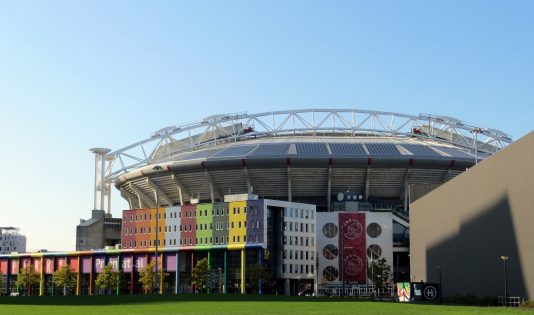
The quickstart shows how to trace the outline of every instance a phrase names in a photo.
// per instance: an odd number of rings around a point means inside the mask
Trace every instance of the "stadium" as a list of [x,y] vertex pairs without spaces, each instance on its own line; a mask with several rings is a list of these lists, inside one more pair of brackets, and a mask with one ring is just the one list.
[[[102,165],[102,173],[98,169],[95,197],[95,210],[98,203],[97,193],[102,192],[100,209],[105,209],[104,197],[110,198],[109,185],[114,184],[133,209],[156,206],[154,191],[157,186],[161,195],[160,206],[183,205],[192,201],[222,201],[225,194],[253,193],[266,198],[315,204],[319,212],[335,210],[332,197],[348,190],[357,194],[360,201],[396,205],[407,211],[409,202],[408,189],[410,185],[444,183],[511,142],[510,137],[498,130],[473,126],[454,118],[422,114],[413,116],[395,113],[351,110],[328,110],[314,109],[251,114],[243,113],[210,116],[197,122],[164,128],[154,133],[152,137],[115,151],[95,151]],[[153,165],[163,166],[161,171],[154,170]],[[100,176],[104,186],[98,182]]]
[[[19,254],[0,258],[1,265],[12,281],[25,261],[41,267],[40,295],[54,292],[50,274],[61,264],[73,264],[79,275],[76,294],[95,294],[95,277],[108,262],[124,274],[118,292],[139,293],[138,272],[151,259],[160,259],[161,267],[171,275],[159,284],[160,292],[195,292],[190,276],[198,259],[207,258],[213,278],[211,292],[250,293],[255,289],[268,293],[298,294],[304,291],[332,295],[364,295],[374,291],[373,261],[383,257],[392,268],[394,282],[411,281],[409,266],[409,207],[410,203],[508,145],[512,138],[499,130],[474,126],[451,117],[422,114],[414,116],[396,113],[345,109],[310,109],[253,114],[243,113],[214,115],[195,122],[160,129],[149,138],[113,151],[102,148],[90,149],[95,155],[94,213],[102,213],[78,225],[76,252],[62,253]],[[113,185],[130,205],[119,219],[111,217],[111,194]],[[251,265],[264,265],[272,276],[270,281],[252,283]],[[102,219],[104,230],[99,234],[89,229]],[[110,237],[106,228],[117,231],[118,236]]]

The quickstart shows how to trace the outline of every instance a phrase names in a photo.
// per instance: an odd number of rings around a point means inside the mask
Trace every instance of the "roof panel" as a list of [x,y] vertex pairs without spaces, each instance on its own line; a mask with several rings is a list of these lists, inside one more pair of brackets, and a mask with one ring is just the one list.
[[258,149],[254,152],[253,156],[267,156],[282,155],[286,155],[290,145],[289,143],[280,143],[272,144],[266,143],[268,144],[261,144]]
[[417,156],[428,157],[443,157],[443,155],[442,155],[437,152],[433,150],[428,146],[419,144],[402,144],[401,146]]
[[362,155],[367,155],[365,149],[362,144],[356,143],[331,143],[329,145],[331,149],[333,155],[343,155],[347,156]]
[[312,156],[321,155],[329,155],[329,153],[324,143],[296,143],[295,145],[297,150],[297,154],[300,155],[314,155]]
[[433,146],[433,148],[434,148],[445,153],[450,155],[453,157],[460,158],[473,159],[474,157],[466,153],[455,148],[447,147],[441,147]]
[[192,160],[197,159],[206,158],[219,151],[220,149],[218,148],[216,149],[212,149],[197,151],[192,152],[183,154],[180,158],[182,160]]
[[246,155],[255,148],[256,148],[256,146],[250,145],[238,145],[234,146],[231,146],[210,156],[210,158],[221,157],[229,157],[244,156]]
[[382,143],[366,143],[365,145],[369,151],[370,155],[377,156],[397,156],[401,155],[401,154],[394,144]]

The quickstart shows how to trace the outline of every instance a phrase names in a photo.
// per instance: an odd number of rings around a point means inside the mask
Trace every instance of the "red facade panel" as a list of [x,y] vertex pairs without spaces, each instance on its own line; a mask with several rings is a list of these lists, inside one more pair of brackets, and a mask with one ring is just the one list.
[[340,261],[341,280],[350,283],[366,283],[366,251],[365,218],[365,214],[361,213],[339,213],[339,227],[340,231],[339,244],[341,258]]

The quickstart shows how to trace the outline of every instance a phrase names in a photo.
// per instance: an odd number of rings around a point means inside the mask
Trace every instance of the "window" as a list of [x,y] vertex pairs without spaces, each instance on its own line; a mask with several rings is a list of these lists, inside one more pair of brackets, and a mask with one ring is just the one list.
[[231,225],[232,230],[234,227],[234,222],[232,220]]
[[215,240],[215,244],[218,244],[218,238],[216,235]]
[[247,226],[247,221],[244,221],[244,228],[248,227]]
[[248,207],[244,206],[244,214],[248,213],[247,212],[247,208]]
[[243,242],[246,242],[246,235],[244,235],[244,239]]
[[205,209],[204,212],[204,216],[207,216],[207,209]]
[[241,228],[241,221],[238,221],[238,228]]

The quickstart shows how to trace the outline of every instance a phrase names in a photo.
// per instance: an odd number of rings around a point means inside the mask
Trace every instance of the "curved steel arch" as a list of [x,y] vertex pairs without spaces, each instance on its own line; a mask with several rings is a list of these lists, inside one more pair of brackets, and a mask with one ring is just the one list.
[[[336,136],[376,135],[381,136],[418,137],[461,147],[476,153],[480,152],[492,154],[512,142],[510,136],[496,129],[485,128],[465,123],[453,117],[424,114],[410,115],[393,112],[374,111],[353,109],[304,109],[300,110],[275,111],[252,114],[245,112],[209,116],[199,121],[164,128],[157,131],[149,138],[111,152],[94,152],[97,156],[95,168],[95,210],[97,205],[97,193],[108,196],[108,208],[109,204],[110,187],[115,178],[134,169],[168,159],[177,154],[226,142],[235,142],[252,137],[275,137],[287,135]],[[102,197],[100,209],[104,209],[104,201]]]

